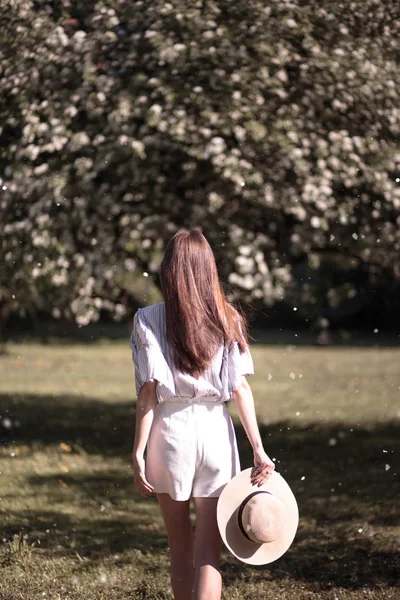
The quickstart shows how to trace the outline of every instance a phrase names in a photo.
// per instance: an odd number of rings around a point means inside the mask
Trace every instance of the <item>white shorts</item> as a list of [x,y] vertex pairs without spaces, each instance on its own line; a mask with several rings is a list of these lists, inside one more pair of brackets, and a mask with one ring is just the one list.
[[240,464],[235,433],[230,415],[225,402],[212,399],[198,399],[191,401],[173,398],[157,405],[147,447],[146,468],[146,477],[157,493],[167,493],[175,500],[187,500],[191,497],[219,497],[224,487],[240,470]]

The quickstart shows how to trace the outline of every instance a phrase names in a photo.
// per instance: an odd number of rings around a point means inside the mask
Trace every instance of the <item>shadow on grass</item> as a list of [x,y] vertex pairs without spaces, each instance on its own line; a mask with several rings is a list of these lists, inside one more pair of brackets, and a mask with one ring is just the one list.
[[[267,453],[277,458],[277,468],[289,482],[298,500],[301,520],[297,537],[289,552],[271,566],[252,569],[252,577],[280,579],[288,578],[328,587],[332,585],[354,588],[378,584],[397,585],[399,569],[398,523],[400,490],[399,466],[400,426],[398,422],[367,426],[326,423],[303,424],[284,422],[260,427]],[[100,471],[59,474],[31,475],[27,482],[31,494],[41,494],[46,500],[40,515],[17,507],[7,515],[7,525],[2,526],[1,535],[7,537],[22,530],[40,541],[40,547],[61,554],[83,554],[94,559],[130,550],[153,554],[167,551],[167,543],[155,501],[141,501],[134,491],[128,469],[135,410],[131,403],[114,405],[70,395],[61,397],[26,395],[0,395],[0,414],[9,418],[3,441],[43,449],[65,442],[72,447],[71,458],[75,453],[100,456],[104,462]],[[226,583],[242,579],[246,568],[225,552],[223,566]],[[251,465],[251,450],[242,430],[238,427],[238,439],[243,469]],[[11,487],[1,495],[9,497],[20,492]],[[120,466],[115,470],[115,457],[121,458]],[[107,461],[112,459],[114,468],[107,469]]]
[[[110,554],[123,554],[125,550],[132,549],[138,550],[143,554],[153,554],[159,551],[167,549],[167,540],[160,526],[149,524],[149,513],[140,515],[140,504],[135,504],[133,515],[129,515],[127,510],[122,516],[119,509],[114,517],[112,509],[108,508],[104,514],[100,513],[98,506],[86,507],[91,517],[77,518],[73,515],[54,510],[41,510],[37,512],[29,510],[22,510],[9,514],[7,527],[1,532],[9,537],[20,532],[27,533],[30,540],[36,542],[36,547],[42,551],[49,551],[52,556],[76,556],[80,559],[89,559],[94,560],[102,558]],[[125,562],[121,555],[120,562]],[[38,484],[44,485],[44,481]],[[154,506],[157,501],[153,500]]]
[[[135,407],[134,402],[125,404],[117,403],[111,404],[70,394],[63,396],[24,394],[0,394],[0,416],[4,417],[0,425],[0,443],[36,444],[51,445],[63,442],[71,444],[74,449],[93,454],[101,454],[105,456],[116,456],[130,452],[133,440]],[[3,426],[5,417],[7,421],[7,427]]]

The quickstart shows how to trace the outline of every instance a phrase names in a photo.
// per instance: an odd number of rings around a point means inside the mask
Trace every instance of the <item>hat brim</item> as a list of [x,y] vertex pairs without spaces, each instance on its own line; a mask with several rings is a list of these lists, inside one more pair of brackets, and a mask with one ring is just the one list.
[[[251,484],[250,478],[252,469],[250,468],[243,471],[233,478],[224,488],[219,498],[217,506],[217,518],[220,534],[225,544],[235,557],[246,563],[257,565],[270,563],[276,560],[285,553],[290,546],[296,534],[299,518],[298,506],[294,495],[288,484],[280,474],[274,471],[264,484],[259,487]],[[255,491],[266,491],[273,494],[284,503],[286,516],[282,534],[280,538],[267,543],[257,544],[247,539],[240,530],[238,523],[238,514],[240,506],[244,499]]]

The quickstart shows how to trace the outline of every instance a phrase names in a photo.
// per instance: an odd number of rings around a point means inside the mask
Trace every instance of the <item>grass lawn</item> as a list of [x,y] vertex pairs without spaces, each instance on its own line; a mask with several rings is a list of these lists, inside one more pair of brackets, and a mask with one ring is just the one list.
[[[102,341],[91,344],[8,344],[0,360],[0,596],[1,600],[34,599],[91,600],[172,599],[169,582],[167,542],[156,501],[140,499],[133,487],[130,466],[135,404],[133,370],[127,341]],[[222,567],[225,600],[257,599],[276,600],[375,600],[400,598],[400,499],[400,348],[255,345],[252,350],[257,374],[250,380],[254,392],[264,444],[297,496],[300,513],[299,531],[291,548],[280,560],[264,567],[251,567],[238,562],[224,549]],[[243,468],[251,465],[251,451],[238,424],[237,429]]]

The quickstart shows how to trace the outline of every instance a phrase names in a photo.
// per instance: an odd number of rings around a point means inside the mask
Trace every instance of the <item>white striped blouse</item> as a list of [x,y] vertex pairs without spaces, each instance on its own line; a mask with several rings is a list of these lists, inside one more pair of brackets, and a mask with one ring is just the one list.
[[134,316],[132,333],[130,343],[135,370],[136,391],[138,393],[143,384],[150,381],[157,381],[157,393],[158,403],[173,398],[184,398],[193,401],[206,397],[213,398],[217,401],[230,399],[233,390],[239,386],[242,375],[248,376],[254,374],[253,361],[249,349],[241,354],[236,342],[230,351],[222,345],[203,374],[197,379],[178,370],[174,363],[173,349],[166,337],[165,310],[165,303],[161,302],[138,310]]

